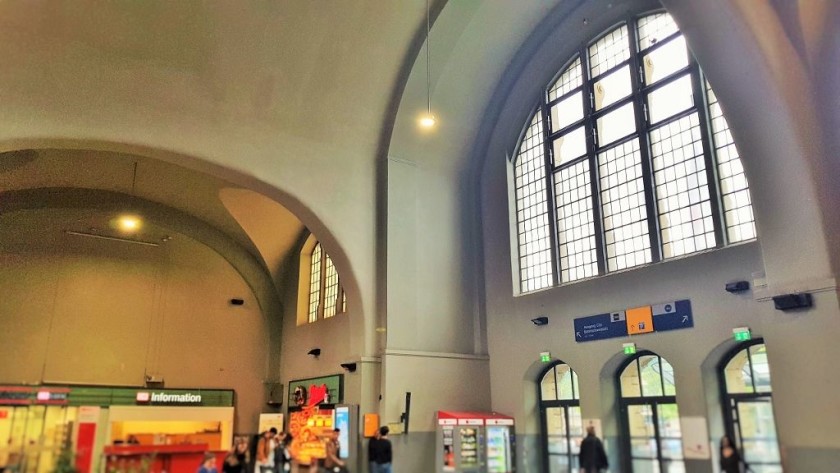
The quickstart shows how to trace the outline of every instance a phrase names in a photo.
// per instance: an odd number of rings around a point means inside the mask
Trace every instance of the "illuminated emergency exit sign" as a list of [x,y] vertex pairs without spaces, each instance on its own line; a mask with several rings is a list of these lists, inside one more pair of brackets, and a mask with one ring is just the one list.
[[733,329],[733,336],[734,340],[739,342],[751,340],[751,330],[747,327],[741,327]]

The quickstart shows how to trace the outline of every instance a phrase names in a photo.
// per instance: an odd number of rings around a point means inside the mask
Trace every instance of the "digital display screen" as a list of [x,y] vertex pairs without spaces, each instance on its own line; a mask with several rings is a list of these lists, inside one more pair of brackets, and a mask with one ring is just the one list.
[[349,407],[336,407],[335,414],[335,428],[340,429],[338,440],[339,442],[339,458],[349,458],[350,419]]

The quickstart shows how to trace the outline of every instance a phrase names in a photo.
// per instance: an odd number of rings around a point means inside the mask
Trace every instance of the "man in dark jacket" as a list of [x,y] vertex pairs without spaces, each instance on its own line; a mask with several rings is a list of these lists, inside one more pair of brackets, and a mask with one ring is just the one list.
[[392,449],[390,440],[388,438],[389,428],[383,425],[379,430],[377,435],[369,441],[368,452],[370,465],[372,473],[392,473]]
[[608,469],[608,462],[604,448],[601,440],[596,437],[594,426],[587,426],[587,435],[582,442],[580,446],[579,461],[581,469],[587,473],[597,473],[604,469]]

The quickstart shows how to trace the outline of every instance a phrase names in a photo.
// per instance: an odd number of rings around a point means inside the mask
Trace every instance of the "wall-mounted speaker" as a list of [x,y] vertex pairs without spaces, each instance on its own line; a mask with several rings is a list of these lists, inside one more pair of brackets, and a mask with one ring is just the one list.
[[796,294],[789,294],[774,296],[773,299],[775,308],[782,311],[809,308],[814,304],[810,293],[798,293]]
[[726,283],[725,288],[726,291],[732,293],[738,293],[743,292],[749,290],[750,286],[749,281],[733,281],[735,282]]
[[357,368],[357,363],[353,362],[349,363],[341,363],[340,366],[345,370],[349,372],[355,372]]
[[283,403],[284,386],[281,382],[267,381],[265,383],[267,404],[273,406],[281,406]]
[[244,300],[240,298],[234,298],[230,299],[230,304],[234,306],[240,306],[244,305]]

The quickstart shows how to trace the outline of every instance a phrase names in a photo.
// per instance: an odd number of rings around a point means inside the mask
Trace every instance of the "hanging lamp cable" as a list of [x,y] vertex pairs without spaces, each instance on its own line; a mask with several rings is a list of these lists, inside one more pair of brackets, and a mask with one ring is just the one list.
[[430,0],[426,0],[426,21],[427,25],[426,48],[426,56],[427,68],[426,72],[427,104],[427,111],[430,117],[431,115],[431,108],[430,85],[430,50],[431,46],[430,41],[430,6],[429,4]]

